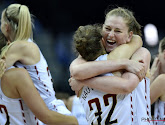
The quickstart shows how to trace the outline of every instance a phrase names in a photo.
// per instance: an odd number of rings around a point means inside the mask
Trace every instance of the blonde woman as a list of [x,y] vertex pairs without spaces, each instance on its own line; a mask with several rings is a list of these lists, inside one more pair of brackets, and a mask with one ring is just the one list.
[[55,94],[55,92],[53,88],[53,84],[51,75],[46,61],[39,48],[36,43],[33,42],[32,22],[31,15],[27,6],[26,5],[16,4],[12,4],[3,10],[1,17],[1,30],[7,39],[7,40],[11,42],[11,44],[4,47],[2,52],[1,57],[5,57],[6,68],[8,68],[13,65],[20,68],[24,68],[28,71],[35,86],[49,109],[66,115],[71,115],[71,113],[66,107],[63,102],[63,101],[56,99]]
[[[122,78],[113,76],[112,72],[110,76],[99,76],[102,74],[107,73],[121,69],[124,61],[118,62],[114,60],[108,60],[107,55],[104,55],[97,58],[97,61],[90,61],[88,62],[80,57],[76,58],[72,63],[70,67],[72,78],[69,80],[73,90],[79,91],[82,86],[84,86],[81,94],[80,99],[84,107],[85,111],[87,115],[88,123],[93,124],[98,124],[102,125],[113,124],[113,123],[125,125],[138,124],[148,125],[150,121],[144,120],[150,118],[150,109],[149,86],[150,83],[148,78],[142,79],[142,81],[133,73],[129,72],[125,72],[122,76]],[[141,35],[141,27],[134,17],[132,12],[126,9],[119,7],[111,10],[106,14],[105,22],[104,22],[102,30],[103,45],[107,53],[114,54],[112,53],[116,51],[118,53],[113,55],[113,59],[117,59],[125,57],[129,58],[129,51],[133,49],[131,48],[121,51],[117,48],[131,41],[133,34]],[[141,61],[144,63],[145,73],[146,73],[150,63],[150,54],[148,50],[141,47],[134,53],[131,59],[137,61]],[[128,83],[132,83],[132,86],[128,86],[127,82]],[[84,39],[80,42],[84,43]],[[81,32],[82,34],[85,32]],[[73,86],[76,85],[76,87]]]

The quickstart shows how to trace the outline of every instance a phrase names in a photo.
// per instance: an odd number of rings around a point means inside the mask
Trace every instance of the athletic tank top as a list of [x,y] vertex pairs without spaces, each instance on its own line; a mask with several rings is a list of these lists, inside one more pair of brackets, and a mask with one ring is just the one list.
[[39,121],[27,106],[21,98],[15,99],[10,98],[5,96],[1,89],[1,80],[0,83],[0,125],[42,125],[38,123],[40,122]]
[[[80,98],[80,100],[83,106],[86,113],[87,117],[88,124],[95,125],[106,125],[110,124],[123,125],[134,125],[134,115],[136,110],[134,109],[136,108],[135,105],[136,94],[137,93],[133,92],[129,94],[108,94],[104,92],[99,91],[95,89],[84,86]],[[101,60],[107,60],[107,54],[103,55],[102,55],[96,59],[96,61]],[[111,73],[108,73],[103,75],[112,76],[114,75]]]
[[155,103],[154,112],[154,120],[153,118],[154,125],[165,125],[165,102],[160,100],[159,98]]
[[88,123],[86,119],[86,114],[82,105],[80,102],[79,98],[76,96],[74,96],[72,104],[72,110],[71,111],[73,116],[75,116],[77,118],[79,125],[88,125]]
[[[51,75],[49,70],[48,67],[47,63],[44,57],[41,52],[40,50],[40,61],[37,63],[33,65],[25,65],[19,62],[16,62],[14,66],[18,67],[19,68],[24,68],[29,72],[29,76],[30,75],[33,82],[36,88],[40,94],[40,95],[44,101],[47,105],[49,109],[53,107],[48,104],[54,100],[56,100],[55,96],[55,92],[53,88],[53,84]],[[30,38],[28,41],[29,42],[33,42]]]

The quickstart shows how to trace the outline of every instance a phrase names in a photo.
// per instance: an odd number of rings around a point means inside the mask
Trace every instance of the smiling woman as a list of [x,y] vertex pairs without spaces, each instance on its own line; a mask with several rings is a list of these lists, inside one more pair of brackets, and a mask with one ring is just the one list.
[[[106,16],[102,31],[103,43],[106,50],[109,54],[107,57],[107,54],[99,56],[95,61],[91,61],[87,62],[80,56],[73,61],[70,66],[71,77],[69,81],[72,88],[77,93],[83,87],[80,97],[80,99],[87,114],[87,119],[89,124],[97,124],[104,125],[111,124],[115,123],[124,125],[139,124],[145,124],[141,122],[141,115],[148,118],[150,114],[149,110],[150,106],[149,93],[149,78],[142,79],[144,78],[150,63],[150,53],[144,48],[137,46],[138,42],[142,39],[133,33],[141,35],[140,26],[134,17],[131,11],[120,7],[118,7],[109,11]],[[126,66],[122,67],[125,61],[132,61],[138,65],[134,65],[132,62],[128,67],[129,67],[126,72],[122,73],[122,77],[117,77],[111,72],[119,70],[124,68]],[[80,45],[79,48],[84,47],[84,51],[88,46],[84,46]],[[85,30],[79,34],[88,34]],[[101,44],[97,41],[93,41],[93,44]],[[108,61],[109,57],[113,56],[113,60]],[[84,43],[85,35],[80,42]],[[125,58],[125,60],[115,60],[114,59],[118,59],[120,58]],[[131,60],[126,60],[126,58],[130,58],[131,56]],[[97,51],[97,49],[93,48],[93,51]],[[140,64],[139,61],[145,62]],[[86,93],[88,89],[90,92]],[[121,49],[122,47],[127,49]],[[88,49],[92,51],[92,48]],[[90,56],[87,53],[86,56]],[[146,84],[146,90],[144,90]],[[146,103],[140,103],[144,101]],[[130,47],[125,47],[128,45]],[[137,72],[132,72],[137,70]],[[147,95],[147,98],[144,97]],[[92,35],[90,38],[92,39]],[[131,53],[127,51],[131,51]],[[123,55],[123,57],[120,56]],[[145,108],[148,107],[148,109]]]
[[104,43],[103,43],[107,52],[110,52],[118,46],[122,44],[130,42],[131,39],[133,34],[135,34],[141,36],[141,27],[139,23],[137,22],[135,18],[132,14],[132,12],[127,10],[128,9],[123,10],[122,8],[117,8],[119,9],[115,9],[107,13],[105,21],[103,26],[102,35],[104,39]]

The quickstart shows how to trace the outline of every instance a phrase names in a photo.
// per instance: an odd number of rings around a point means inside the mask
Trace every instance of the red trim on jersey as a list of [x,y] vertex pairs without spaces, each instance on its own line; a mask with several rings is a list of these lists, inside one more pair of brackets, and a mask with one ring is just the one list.
[[24,123],[26,123],[24,112],[23,105],[22,104],[22,100],[19,100],[22,111],[22,115],[24,119]]
[[[35,68],[37,75],[39,74],[39,73],[36,66],[33,67]],[[40,77],[37,78],[40,80]]]

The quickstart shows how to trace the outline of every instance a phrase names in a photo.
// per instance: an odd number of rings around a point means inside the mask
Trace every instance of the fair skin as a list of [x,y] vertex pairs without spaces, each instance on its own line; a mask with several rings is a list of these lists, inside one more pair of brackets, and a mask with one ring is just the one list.
[[104,24],[103,27],[103,33],[102,31],[103,38],[105,42],[106,43],[103,43],[107,52],[109,53],[110,52],[120,45],[126,43],[130,42],[130,41],[132,37],[133,33],[132,31],[128,32],[128,28],[125,23],[125,22],[122,17],[118,16],[110,16],[110,17],[106,19]]
[[6,71],[1,80],[1,88],[3,92],[7,97],[15,99],[20,98],[22,98],[26,104],[34,114],[36,117],[46,124],[70,125],[77,125],[78,123],[75,117],[71,116],[62,115],[62,114],[49,110],[44,102],[40,96],[33,83],[28,73],[25,69],[18,68],[14,68],[7,71]]
[[[38,46],[34,43],[32,42],[28,42],[25,40],[21,40],[23,41],[15,41],[13,45],[10,47],[5,56],[6,68],[8,68],[14,64],[15,62],[19,61],[23,64],[28,65],[32,65],[37,63],[38,61],[39,63],[40,58],[40,54]],[[9,41],[13,41],[14,40],[14,36],[12,32],[12,30],[9,24],[4,20],[3,16],[4,12],[3,11],[1,18],[1,30],[5,36]],[[21,53],[20,51],[21,49]]]
[[160,44],[159,47],[159,53],[158,57],[155,58],[153,64],[151,68],[151,81],[150,92],[151,104],[153,104],[159,97],[161,101],[165,101],[165,88],[164,84],[165,76],[165,67],[164,69],[165,63],[165,50],[161,51]]
[[[100,77],[94,77],[103,73],[112,72],[123,68],[121,64],[125,61],[120,62],[120,64],[115,62],[113,63],[114,60],[110,61],[90,62],[86,62],[82,63],[80,59],[76,58],[78,59],[74,60],[70,67],[70,70],[72,78],[69,81],[72,88],[72,90],[79,91],[78,89],[79,89],[84,85],[109,93],[113,94],[124,93],[129,93],[134,90],[134,88],[138,85],[139,81],[139,80],[138,76],[132,73],[124,73],[122,77],[123,78],[115,77],[106,77],[108,76]],[[102,31],[103,38],[105,42],[103,44],[107,52],[110,52],[120,45],[123,44],[130,42],[130,41],[132,37],[132,31],[128,32],[128,28],[123,18],[118,16],[109,16],[105,21],[103,28],[103,33]],[[150,54],[148,50],[144,48],[140,48],[135,54],[132,58],[132,60],[137,61],[137,62],[142,61],[144,65],[144,67],[145,73],[141,73],[144,75],[140,75],[144,77],[149,66],[150,62]],[[136,72],[140,72],[141,68]],[[80,70],[77,70],[79,66]],[[124,81],[125,85],[122,85]]]

